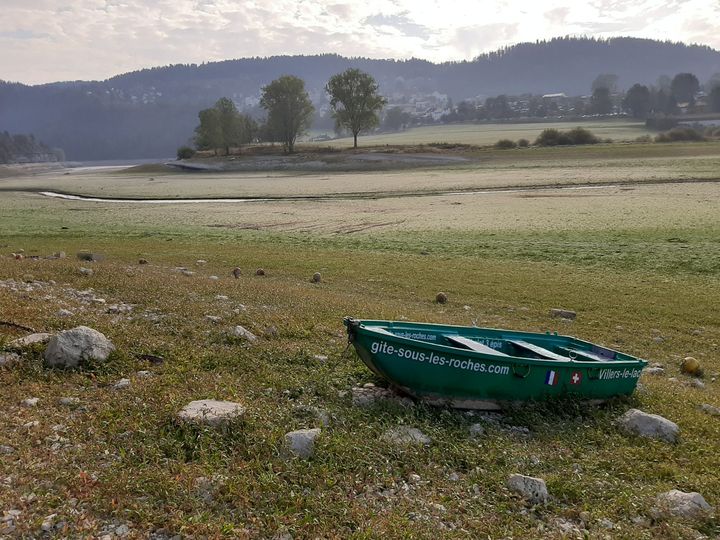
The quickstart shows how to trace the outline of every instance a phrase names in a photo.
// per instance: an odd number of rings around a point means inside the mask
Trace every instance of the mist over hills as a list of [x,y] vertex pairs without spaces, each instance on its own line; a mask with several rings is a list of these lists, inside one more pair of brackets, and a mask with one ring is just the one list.
[[422,60],[377,60],[362,58],[347,58],[332,54],[313,56],[287,56],[239,59],[195,65],[178,65],[146,69],[116,76],[105,81],[55,83],[35,86],[0,81],[0,131],[31,133],[51,146],[64,149],[69,160],[81,160],[169,157],[192,136],[199,111],[224,96],[232,98],[240,108],[258,116],[262,115],[257,103],[261,87],[282,74],[294,74],[304,79],[313,101],[320,106],[327,101],[323,89],[330,76],[351,67],[367,71],[377,79],[382,93],[394,100],[437,93],[447,95],[456,103],[464,99],[479,99],[500,94],[545,93],[563,92],[569,95],[587,94],[594,79],[600,72],[617,74],[620,88],[627,88],[636,82],[653,85],[661,75],[672,76],[679,72],[692,72],[703,82],[720,71],[720,52],[709,47],[631,38],[600,40],[589,38],[558,38],[544,42],[519,44],[468,61],[437,64]]

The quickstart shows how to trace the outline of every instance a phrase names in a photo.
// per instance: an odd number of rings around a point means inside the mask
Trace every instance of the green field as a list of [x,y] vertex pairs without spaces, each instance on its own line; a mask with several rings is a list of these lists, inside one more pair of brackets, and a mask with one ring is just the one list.
[[[565,538],[711,538],[720,534],[718,519],[653,519],[654,496],[671,489],[700,492],[713,507],[720,505],[720,420],[697,409],[703,403],[720,406],[720,193],[720,144],[696,145],[603,145],[591,148],[475,152],[462,165],[387,172],[273,172],[186,174],[166,172],[76,171],[26,175],[5,168],[0,179],[0,320],[51,332],[84,324],[104,332],[118,347],[108,363],[68,373],[42,368],[41,349],[29,351],[21,365],[0,370],[0,444],[14,447],[14,454],[0,454],[0,510],[20,509],[13,536],[36,538],[47,515],[65,524],[55,536],[90,539],[127,525],[130,537],[281,538]],[[341,320],[346,315],[567,333],[664,364],[665,375],[641,377],[642,386],[631,398],[594,406],[575,401],[530,404],[506,411],[499,419],[423,405],[380,404],[367,410],[351,404],[351,388],[368,383],[384,386],[347,347]],[[248,407],[245,419],[226,431],[185,429],[173,416],[189,401],[210,398],[237,401]],[[631,406],[667,417],[681,427],[680,441],[674,445],[625,435],[613,421]],[[68,201],[41,196],[39,189],[106,197],[280,197],[267,202],[158,204]],[[548,504],[529,508],[506,488],[506,479],[514,472],[545,478],[552,499]],[[322,427],[312,459],[287,459],[283,441],[286,431]],[[427,447],[398,448],[381,439],[385,430],[402,424],[419,428],[434,441]],[[702,362],[704,389],[679,372],[680,360],[690,355]],[[251,346],[228,335],[233,325],[243,325],[261,337]],[[574,309],[579,315],[573,323],[550,318],[550,308]],[[0,323],[0,344],[25,332]],[[89,264],[73,257],[82,248],[105,256]],[[106,303],[86,302],[75,292],[90,289]],[[133,304],[130,313],[107,313],[109,304]],[[482,423],[485,434],[474,440],[467,431],[473,423]],[[164,363],[152,365],[138,356],[147,353],[164,356]],[[58,399],[79,397],[77,407],[59,406]],[[66,259],[30,259],[63,250]],[[438,290],[449,294],[448,305],[433,302]],[[125,376],[131,387],[118,391],[112,387]],[[29,397],[41,398],[34,408],[19,405]],[[309,282],[315,271],[323,273],[320,285]],[[58,317],[59,308],[73,311],[71,318]],[[93,268],[93,276],[80,274],[80,266]],[[239,280],[229,274],[237,266],[243,270]],[[24,261],[9,256],[23,248]]]
[[[591,130],[596,136],[602,139],[610,138],[616,141],[631,141],[641,136],[652,135],[643,124],[633,120],[624,119],[622,120],[604,121],[590,120],[582,122],[554,122],[490,124],[456,124],[415,127],[402,132],[364,136],[360,135],[359,144],[365,145],[427,144],[444,142],[484,146],[493,144],[502,139],[516,140],[523,138],[533,142],[542,130],[550,128],[565,130],[581,127]],[[341,148],[351,147],[353,143],[352,137],[323,142],[314,143],[321,146],[329,145]]]

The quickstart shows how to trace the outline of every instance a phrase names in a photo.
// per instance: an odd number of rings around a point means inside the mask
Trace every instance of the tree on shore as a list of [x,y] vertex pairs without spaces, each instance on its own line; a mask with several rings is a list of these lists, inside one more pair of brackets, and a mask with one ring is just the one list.
[[720,86],[715,86],[710,93],[708,97],[709,104],[712,112],[720,112]]
[[694,97],[699,90],[700,86],[697,77],[691,73],[679,73],[672,79],[671,86],[671,91],[673,96],[677,102],[686,102],[694,104]]
[[352,133],[354,141],[354,148],[357,148],[357,139],[359,133],[376,127],[379,123],[379,113],[388,101],[378,94],[379,86],[372,76],[357,69],[349,69],[344,72],[331,77],[325,88],[330,97],[330,103],[337,126],[345,128]]
[[603,87],[597,87],[593,92],[591,100],[591,107],[594,114],[606,115],[612,112],[613,105],[609,88]]
[[630,111],[633,117],[643,119],[647,117],[652,107],[651,100],[651,93],[647,86],[639,84],[635,84],[628,90],[622,103],[623,109]]
[[224,148],[226,156],[230,154],[230,148],[251,142],[257,130],[257,126],[254,120],[248,116],[240,113],[233,102],[227,98],[221,98],[210,108],[199,111],[200,125],[196,128],[195,144],[199,150],[213,150],[217,156],[217,148]]
[[297,137],[306,131],[310,127],[313,116],[315,110],[305,89],[305,84],[303,80],[295,76],[285,75],[273,81],[262,88],[261,105],[268,113],[266,125],[267,135],[271,140],[282,142],[287,153],[293,153]]

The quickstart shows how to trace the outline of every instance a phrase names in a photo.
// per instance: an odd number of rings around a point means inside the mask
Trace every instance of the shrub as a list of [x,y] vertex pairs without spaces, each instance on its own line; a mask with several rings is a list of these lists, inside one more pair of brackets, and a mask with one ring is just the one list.
[[642,135],[644,136],[640,136],[635,139],[635,142],[640,143],[648,143],[652,142],[652,137],[649,135]]
[[499,149],[509,149],[516,148],[517,144],[513,141],[509,139],[501,139],[496,142],[494,146]]
[[704,141],[705,137],[699,132],[694,129],[687,127],[679,127],[660,134],[655,138],[655,142],[661,143],[683,141]]
[[581,127],[577,127],[567,132],[567,135],[574,145],[596,144],[596,143],[600,142],[598,138],[588,130]]
[[570,145],[573,143],[568,134],[553,128],[548,128],[543,130],[536,140],[534,145],[541,146],[547,146]]
[[195,154],[195,150],[188,146],[183,146],[177,149],[177,159],[179,160],[188,159],[192,158]]
[[518,147],[520,147],[524,148],[529,146],[529,140],[524,138],[520,138],[517,143]]

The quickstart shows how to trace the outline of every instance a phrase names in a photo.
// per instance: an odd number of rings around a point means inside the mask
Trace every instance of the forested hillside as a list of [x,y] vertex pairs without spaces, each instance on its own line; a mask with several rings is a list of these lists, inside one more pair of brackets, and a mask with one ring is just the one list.
[[43,143],[36,140],[33,135],[28,135],[20,134],[12,135],[7,132],[0,132],[0,164],[23,163],[55,162],[64,160],[64,155],[61,149],[51,149]]
[[415,59],[405,61],[346,58],[335,55],[253,58],[194,65],[179,65],[148,69],[117,76],[102,82],[70,82],[33,86],[0,82],[0,129],[16,132],[31,132],[49,144],[64,148],[69,159],[155,158],[172,156],[176,148],[187,141],[197,123],[197,112],[224,96],[230,97],[240,108],[254,115],[261,115],[257,105],[261,87],[280,75],[293,74],[305,79],[310,95],[322,114],[326,100],[323,89],[329,77],[349,67],[356,67],[373,75],[380,84],[381,92],[395,101],[435,93],[446,95],[455,101],[501,94],[564,92],[569,95],[587,94],[594,79],[601,73],[616,74],[619,88],[627,88],[634,83],[654,84],[659,76],[691,71],[703,82],[720,71],[720,52],[705,47],[630,38],[620,38],[608,40],[560,38],[545,42],[521,44],[479,57],[472,61],[437,64]]

